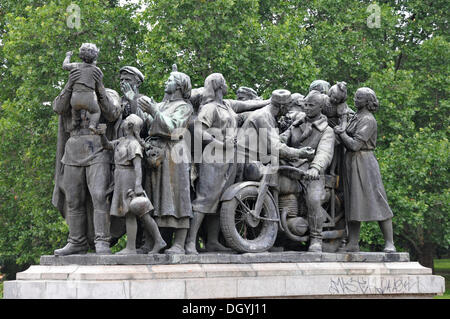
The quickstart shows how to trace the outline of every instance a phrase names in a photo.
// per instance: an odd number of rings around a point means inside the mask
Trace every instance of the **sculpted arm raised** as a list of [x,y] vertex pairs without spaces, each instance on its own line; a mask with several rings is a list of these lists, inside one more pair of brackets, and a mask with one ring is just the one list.
[[100,69],[96,68],[94,72],[94,76],[96,81],[96,91],[102,115],[108,122],[112,122],[118,119],[120,115],[122,110],[119,103],[114,103],[112,97],[108,95],[106,90],[103,84],[102,77],[103,79],[103,74]]
[[353,137],[348,135],[344,129],[339,128],[335,128],[335,132],[339,135],[346,148],[354,152],[360,151],[369,139],[374,132],[376,132],[377,128],[376,121],[371,118],[364,118],[359,121],[357,126],[356,131]]
[[228,100],[231,102],[230,104],[235,112],[238,113],[246,112],[255,110],[263,107],[269,104],[270,104],[270,99],[266,100],[249,100],[245,101],[235,100]]
[[70,101],[72,92],[72,88],[75,81],[79,79],[80,75],[80,71],[75,69],[70,72],[69,78],[65,86],[58,96],[55,99],[52,104],[54,112],[55,112],[60,115],[64,113],[70,112]]
[[76,69],[78,64],[76,63],[70,63],[70,60],[73,53],[72,51],[68,51],[66,54],[66,56],[63,62],[62,68],[67,71],[72,71],[70,70]]

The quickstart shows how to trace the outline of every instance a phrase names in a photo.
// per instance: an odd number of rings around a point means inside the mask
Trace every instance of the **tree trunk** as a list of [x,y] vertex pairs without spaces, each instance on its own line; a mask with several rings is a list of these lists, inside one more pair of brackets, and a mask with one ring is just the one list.
[[436,246],[432,243],[427,243],[426,241],[423,246],[419,255],[419,262],[422,266],[433,269],[432,270],[433,275],[434,273],[434,266],[433,259]]

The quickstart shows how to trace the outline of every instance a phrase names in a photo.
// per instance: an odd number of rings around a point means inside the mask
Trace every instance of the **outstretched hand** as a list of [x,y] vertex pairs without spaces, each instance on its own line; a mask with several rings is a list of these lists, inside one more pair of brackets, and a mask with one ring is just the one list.
[[98,68],[94,70],[93,75],[96,82],[97,83],[103,83],[103,72],[99,69]]
[[156,102],[153,99],[146,96],[141,96],[137,101],[139,107],[144,111],[151,114],[152,110],[153,112],[153,107]]
[[298,126],[304,122],[306,118],[306,113],[302,112],[296,112],[294,116],[294,123],[293,121],[292,126]]
[[135,99],[136,94],[131,86],[128,82],[124,82],[126,83],[121,84],[121,89],[126,98],[131,101]]

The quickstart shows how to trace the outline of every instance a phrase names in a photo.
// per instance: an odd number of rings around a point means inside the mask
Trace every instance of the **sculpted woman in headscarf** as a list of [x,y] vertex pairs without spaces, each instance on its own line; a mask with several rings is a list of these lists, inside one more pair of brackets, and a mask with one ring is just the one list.
[[149,133],[149,137],[146,142],[146,150],[147,160],[151,166],[147,186],[148,192],[151,196],[154,207],[153,216],[159,227],[175,228],[175,237],[171,248],[164,251],[168,254],[184,254],[184,245],[192,214],[190,191],[190,148],[186,140],[188,122],[193,110],[189,100],[192,88],[189,76],[180,72],[172,72],[165,86],[165,97],[163,102],[157,103],[145,96],[138,99],[138,105],[152,117]]

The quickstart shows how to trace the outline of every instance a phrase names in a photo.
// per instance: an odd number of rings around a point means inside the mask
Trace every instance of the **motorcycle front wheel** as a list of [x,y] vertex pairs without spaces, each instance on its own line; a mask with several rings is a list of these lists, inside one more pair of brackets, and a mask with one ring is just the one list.
[[248,212],[254,210],[258,194],[258,188],[253,185],[242,188],[231,200],[222,202],[220,217],[220,223],[222,232],[228,245],[235,250],[242,253],[250,253],[263,252],[269,250],[273,245],[277,237],[278,227],[276,207],[271,196],[266,195],[264,199],[263,206],[260,215],[261,218],[254,217]]

